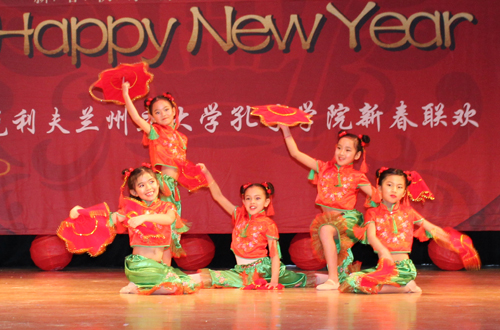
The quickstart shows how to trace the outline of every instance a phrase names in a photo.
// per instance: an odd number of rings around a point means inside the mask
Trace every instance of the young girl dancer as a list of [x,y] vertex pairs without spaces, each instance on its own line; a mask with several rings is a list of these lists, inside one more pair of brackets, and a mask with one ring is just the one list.
[[297,273],[287,270],[284,264],[280,262],[279,236],[277,226],[269,216],[273,214],[271,199],[275,189],[270,182],[246,184],[240,188],[243,206],[238,207],[232,204],[222,193],[219,187],[204,164],[199,164],[209,183],[209,189],[214,200],[228,213],[232,216],[233,227],[231,248],[235,255],[237,264],[231,271],[216,271],[205,269],[201,270],[202,279],[208,279],[206,286],[243,288],[261,279],[270,281],[264,285],[268,289],[277,288],[279,284],[285,287],[304,287],[306,283],[306,274]]
[[[289,127],[280,125],[290,155],[304,165],[311,169],[311,174],[314,174],[313,183],[317,184],[318,194],[316,198],[316,204],[322,208],[323,213],[317,215],[310,227],[312,242],[315,253],[321,259],[326,259],[328,270],[328,280],[324,283],[317,286],[316,290],[335,290],[345,279],[353,258],[350,248],[357,240],[351,230],[355,224],[362,224],[363,218],[361,213],[354,209],[357,199],[357,195],[360,189],[370,197],[374,190],[364,173],[353,168],[353,162],[359,159],[364,153],[364,147],[370,140],[367,135],[357,136],[342,130],[339,134],[333,160],[326,162],[317,160],[300,151],[291,134]],[[363,159],[362,169],[365,173],[366,166]]]
[[[177,130],[179,123],[178,108],[171,94],[167,93],[146,99],[144,104],[149,113],[152,125],[142,118],[135,107],[129,95],[130,82],[124,82],[122,86],[123,96],[130,118],[144,131],[143,144],[149,147],[150,158],[151,164],[162,173],[157,175],[164,200],[174,203],[181,217],[181,203],[180,194],[177,186],[178,182],[190,191],[194,191],[201,187],[206,187],[207,182],[200,169],[186,159],[187,137]],[[170,250],[166,250],[164,256],[164,263],[170,265],[172,255],[180,257],[183,253],[180,243],[180,234],[187,231],[188,227],[172,228],[172,235],[173,243]]]
[[[131,283],[125,287],[121,289],[120,293],[161,294],[179,294],[196,292],[199,286],[187,275],[162,262],[164,250],[170,246],[171,239],[170,226],[181,220],[178,215],[174,203],[166,202],[159,199],[159,183],[152,169],[143,166],[135,169],[126,170],[124,174],[130,192],[131,198],[123,197],[124,182],[120,199],[120,209],[115,213],[110,213],[109,218],[115,227],[123,226],[128,229],[131,247],[133,248],[133,253],[125,258],[125,274]],[[75,219],[79,217],[83,207],[77,206],[70,211],[70,218]],[[99,232],[96,220],[96,228],[95,232]],[[67,237],[62,239],[67,241]]]
[[[378,189],[382,197],[381,205],[367,210],[363,229],[357,235],[366,233],[367,240],[379,257],[378,267],[351,274],[341,286],[340,291],[344,292],[367,293],[410,293],[423,291],[416,284],[414,280],[417,274],[415,266],[409,258],[414,236],[423,241],[433,238],[440,244],[450,249],[455,250],[448,234],[439,227],[426,220],[410,206],[408,201],[401,203],[402,199],[407,196],[407,187],[417,184],[423,187],[427,187],[416,172],[404,172],[400,169],[388,168],[382,168],[376,171]],[[475,255],[464,263],[468,265],[475,264],[472,268],[480,267],[480,262],[476,252],[472,246],[464,246],[463,242],[469,237],[462,235],[457,252],[464,256],[466,251],[469,256],[471,251]],[[421,200],[420,196],[424,191],[412,191],[412,199]],[[408,174],[412,176],[412,181],[408,179]],[[428,188],[424,192],[430,194]],[[414,230],[415,225],[418,229]]]

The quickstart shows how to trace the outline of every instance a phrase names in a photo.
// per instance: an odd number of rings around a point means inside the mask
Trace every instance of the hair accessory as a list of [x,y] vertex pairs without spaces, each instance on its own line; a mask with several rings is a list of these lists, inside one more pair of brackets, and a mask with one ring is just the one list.
[[161,95],[167,99],[172,102],[174,101],[174,98],[170,93],[166,92],[168,93],[164,93]]
[[246,182],[248,183],[243,184],[243,190],[245,190],[251,185],[253,184],[250,182]]
[[359,135],[358,136],[358,137],[361,142],[361,146],[364,147],[366,146],[366,144],[363,140],[363,135],[361,134]]
[[379,185],[380,177],[380,175],[384,172],[390,168],[387,167],[381,167],[378,171],[377,185]]
[[263,186],[266,188],[266,192],[270,195],[271,195],[271,190],[268,185],[267,182],[263,182],[262,185]]
[[123,171],[124,179],[122,185],[120,189],[119,206],[120,209],[124,204],[124,193],[125,187],[129,178],[131,174],[134,170],[135,169],[131,167]]
[[142,165],[143,167],[152,168],[152,165],[149,163],[142,163]]
[[347,135],[347,131],[341,131],[343,132],[339,133],[338,137],[340,138],[346,135]]
[[387,167],[381,167],[379,170],[379,175],[390,168]]
[[147,107],[149,107],[153,99],[154,98],[148,98],[146,102]]

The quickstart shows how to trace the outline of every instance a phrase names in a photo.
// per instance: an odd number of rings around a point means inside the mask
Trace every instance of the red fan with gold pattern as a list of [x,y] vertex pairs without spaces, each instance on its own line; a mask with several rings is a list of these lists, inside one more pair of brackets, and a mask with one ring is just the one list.
[[[154,75],[148,72],[148,65],[143,62],[132,64],[121,64],[115,68],[109,69],[104,71],[99,74],[99,79],[89,87],[89,94],[96,100],[102,102],[112,102],[116,104],[123,105],[125,104],[121,87],[123,82],[129,82],[130,86],[129,92],[130,98],[134,101],[143,97],[149,93],[149,85],[153,79]],[[103,93],[103,98],[98,97],[92,92],[96,88],[101,89]]]
[[265,105],[263,106],[259,106],[251,107],[251,114],[260,117],[262,123],[266,126],[274,126],[279,124],[287,126],[295,126],[301,124],[309,124],[313,122],[309,119],[313,116],[299,109],[290,107],[283,105]]

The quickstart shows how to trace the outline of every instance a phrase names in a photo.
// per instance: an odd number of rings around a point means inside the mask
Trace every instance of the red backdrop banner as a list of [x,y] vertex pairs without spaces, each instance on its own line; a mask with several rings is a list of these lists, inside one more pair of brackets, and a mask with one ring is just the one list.
[[[375,1],[194,1],[2,0],[0,4],[0,234],[53,234],[73,205],[90,206],[106,201],[112,210],[117,207],[122,170],[148,161],[148,151],[141,144],[142,136],[121,105],[95,102],[88,91],[100,72],[123,63],[147,62],[154,77],[149,96],[171,91],[181,109],[179,130],[189,137],[188,160],[206,163],[228,199],[239,205],[238,191],[241,183],[270,181],[277,187],[274,202],[278,227],[282,233],[306,232],[318,209],[314,204],[316,189],[307,180],[308,170],[289,156],[280,132],[261,125],[258,117],[250,116],[251,105],[280,104],[301,109],[312,115],[313,124],[291,128],[300,150],[319,160],[332,159],[338,131],[343,128],[372,137],[367,149],[368,177],[375,184],[374,172],[381,165],[419,171],[437,199],[417,208],[430,222],[463,230],[500,230],[500,192],[499,151],[497,145],[500,116],[496,113],[500,102],[499,85],[500,3],[469,0]],[[193,223],[191,233],[230,233],[231,219],[211,198],[206,188],[191,194],[182,189],[183,217]],[[136,101],[137,108],[143,111],[142,101]]]

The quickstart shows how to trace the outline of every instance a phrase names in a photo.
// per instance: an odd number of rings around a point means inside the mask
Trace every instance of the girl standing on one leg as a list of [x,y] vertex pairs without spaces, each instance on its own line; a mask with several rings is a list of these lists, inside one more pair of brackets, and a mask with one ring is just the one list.
[[206,286],[241,288],[250,285],[260,278],[269,281],[265,288],[276,288],[280,283],[285,287],[304,287],[306,283],[306,278],[305,274],[288,271],[284,264],[280,262],[279,236],[277,227],[273,220],[268,217],[272,214],[271,198],[274,193],[274,187],[268,182],[243,185],[240,189],[243,206],[238,207],[231,203],[223,194],[210,173],[203,164],[200,164],[203,171],[209,182],[209,188],[213,198],[226,212],[232,216],[233,227],[231,248],[235,255],[237,263],[234,269],[227,271],[215,271],[207,269],[201,270],[202,278],[207,278],[210,283]]
[[[402,170],[390,168],[382,168],[377,171],[377,187],[383,199],[378,207],[367,210],[363,230],[357,233],[358,237],[366,231],[367,240],[379,257],[378,267],[351,274],[339,289],[343,292],[366,293],[401,293],[422,292],[414,281],[417,274],[415,266],[409,257],[411,250],[414,236],[423,241],[433,238],[442,245],[450,249],[454,249],[448,234],[439,227],[426,220],[410,206],[409,202],[401,203],[402,199],[407,196],[407,189],[412,183],[408,177],[410,173],[413,180],[423,186],[423,181],[416,172],[403,172]],[[473,262],[478,268],[480,265],[479,257],[472,246],[468,247],[460,246],[461,250],[466,248],[475,254]],[[417,194],[412,193],[413,198],[420,195],[420,190]],[[427,188],[426,193],[430,194]]]
[[[141,117],[129,95],[130,84],[125,81],[122,85],[123,95],[128,113],[132,119],[144,132],[143,144],[149,147],[150,158],[151,164],[162,174],[157,174],[163,200],[175,203],[179,216],[181,216],[181,201],[178,186],[178,182],[192,192],[201,187],[206,187],[207,182],[200,169],[186,159],[187,143],[187,137],[177,130],[179,123],[178,108],[171,94],[167,93],[146,99],[144,104],[149,113],[152,125]],[[172,244],[171,249],[165,251],[164,262],[170,266],[172,254],[177,257],[182,255],[183,251],[180,242],[180,234],[187,231],[188,227],[172,228]]]
[[[326,162],[317,160],[300,151],[291,134],[289,127],[280,125],[290,155],[304,165],[311,169],[318,192],[316,202],[322,209],[323,213],[316,216],[310,228],[314,251],[320,259],[326,260],[328,268],[328,280],[324,283],[317,286],[318,290],[336,290],[340,283],[344,281],[353,258],[350,248],[357,240],[352,231],[354,224],[362,224],[363,220],[362,214],[354,209],[357,199],[357,195],[360,189],[370,197],[374,190],[364,173],[353,168],[353,163],[364,154],[364,145],[370,141],[367,135],[357,136],[342,130],[339,134],[333,160]],[[362,169],[367,166],[363,162]]]

